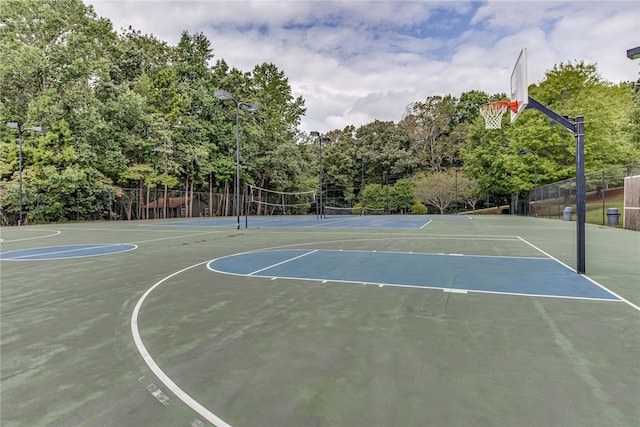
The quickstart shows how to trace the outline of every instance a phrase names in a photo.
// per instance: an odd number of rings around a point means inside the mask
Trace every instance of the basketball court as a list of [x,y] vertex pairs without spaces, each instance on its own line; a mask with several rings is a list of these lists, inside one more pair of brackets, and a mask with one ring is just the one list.
[[[247,217],[241,227],[240,218],[105,222],[2,228],[0,259],[2,271],[2,425],[235,426],[537,426],[636,426],[640,412],[640,293],[638,287],[640,248],[636,233],[613,228],[537,218],[508,216],[350,216],[322,217],[285,215]],[[527,95],[525,49],[517,60],[511,80],[511,100],[482,108],[488,126],[509,109],[514,121],[525,108],[545,109]]]
[[[75,414],[74,424],[237,426],[246,425],[477,425],[490,418],[492,424],[547,425],[550,413],[555,424],[633,424],[638,411],[640,341],[633,325],[639,323],[638,265],[628,260],[640,256],[633,231],[588,226],[588,237],[599,244],[589,247],[589,276],[574,272],[573,224],[561,221],[505,216],[476,216],[470,219],[434,219],[427,227],[399,228],[368,227],[340,228],[293,227],[251,227],[237,231],[233,220],[225,227],[182,225],[176,222],[108,223],[2,229],[3,423],[21,425],[56,424],[59,412]],[[304,221],[331,222],[313,217]],[[125,250],[102,253],[103,248]]]

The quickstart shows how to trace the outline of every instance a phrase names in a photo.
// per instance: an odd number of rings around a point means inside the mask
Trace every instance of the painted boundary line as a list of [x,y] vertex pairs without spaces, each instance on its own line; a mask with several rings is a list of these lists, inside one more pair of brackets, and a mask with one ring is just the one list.
[[[352,216],[348,214],[348,218],[339,218],[339,219],[335,217],[325,218],[319,221],[329,221],[332,223],[340,223],[347,222],[352,220]],[[302,228],[332,228],[330,227],[324,227],[325,223],[323,222],[319,222],[321,223],[310,225],[308,225]]]
[[61,234],[61,230],[47,229],[34,229],[28,231],[47,231],[54,232],[51,234],[40,236],[26,238],[9,240],[0,239],[0,242],[5,243],[10,243],[23,241],[39,239],[51,237]]
[[199,232],[190,234],[175,236],[166,237],[144,240],[131,242],[129,243],[136,244],[154,242],[168,240],[193,237],[206,235],[224,233],[224,231],[216,230],[215,231]]
[[138,318],[141,306],[152,291],[166,281],[184,272],[207,263],[211,261],[206,261],[182,269],[160,280],[147,290],[140,298],[136,304],[132,313],[130,326],[134,342],[139,352],[147,365],[158,378],[177,398],[181,400],[194,411],[211,423],[218,427],[232,427],[227,423],[219,417],[215,415],[185,392],[167,375],[162,370],[156,363],[144,345],[138,327]]
[[[624,301],[624,299],[616,300],[603,298],[583,297],[560,295],[534,294],[528,293],[508,292],[446,287],[444,286],[433,286],[413,285],[379,282],[332,279],[320,279],[305,277],[257,275],[250,276],[246,274],[221,271],[213,268],[208,265],[211,262],[216,260],[207,261],[207,269],[216,273],[241,277],[247,277],[260,278],[274,280],[288,280],[307,281],[325,283],[336,283],[355,284],[364,286],[385,287],[394,287],[420,289],[435,290],[439,290],[450,293],[469,294],[483,294],[547,298],[571,300],[614,302],[619,303]],[[612,295],[617,296],[612,291]],[[541,259],[549,259],[547,258],[538,258]]]
[[[242,274],[243,275],[251,275],[276,266],[319,251],[328,252],[365,252],[385,254],[405,254],[428,255],[437,255],[454,256],[472,258],[487,258],[510,259],[529,259],[533,260],[540,259],[548,259],[548,257],[522,256],[494,255],[480,255],[456,253],[432,252],[419,252],[411,251],[407,252],[403,251],[375,250],[370,251],[358,249],[315,249],[308,253],[303,254],[274,265],[265,268],[252,273]],[[228,258],[240,255],[264,252],[289,251],[289,248],[275,249],[266,248],[268,249],[243,252],[220,257],[211,261],[214,261],[219,259]],[[509,239],[513,241],[518,241],[515,239]]]
[[[2,261],[38,261],[57,260],[75,258],[81,258],[106,255],[102,253],[96,253],[84,255],[49,257],[51,255],[62,254],[83,251],[90,251],[96,249],[121,246],[130,246],[130,248],[114,252],[111,252],[107,254],[126,252],[137,249],[137,245],[129,243],[114,243],[110,244],[86,244],[82,247],[66,250],[60,250],[49,252],[35,252],[37,250],[46,248],[39,248],[16,250],[0,254],[5,255],[15,252],[20,252],[35,251],[31,253],[12,258],[1,258]],[[76,245],[63,245],[61,246],[55,246],[51,248],[61,248],[65,246],[78,246]]]
[[255,271],[248,274],[248,276],[252,276],[255,274],[272,268],[295,260],[303,257],[307,256],[316,252],[318,252],[318,250],[315,250],[308,252],[292,258],[274,264]]
[[[640,311],[640,307],[623,297],[604,286],[587,276],[583,274],[580,275],[597,286],[615,296],[621,301],[638,311]],[[577,271],[536,246],[524,239],[517,235],[518,239],[552,259],[566,268],[572,271],[577,274]]]

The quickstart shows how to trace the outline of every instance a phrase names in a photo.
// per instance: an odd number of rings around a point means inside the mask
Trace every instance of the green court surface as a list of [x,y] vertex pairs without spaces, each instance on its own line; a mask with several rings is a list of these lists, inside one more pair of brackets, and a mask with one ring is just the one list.
[[[249,227],[168,224],[160,222],[109,222],[1,228],[0,233],[1,426],[502,426],[637,426],[640,419],[640,233],[615,228],[586,225],[586,275],[580,280],[615,297],[608,299],[498,292],[476,292],[451,285],[386,286],[389,282],[400,283],[412,272],[443,278],[453,268],[465,269],[465,287],[475,274],[482,287],[493,280],[505,285],[544,286],[549,280],[549,263],[562,274],[574,274],[576,247],[575,222],[497,215],[460,220],[434,219],[422,228]],[[284,263],[269,272],[261,270],[298,257],[291,276],[282,278]],[[315,254],[337,255],[341,251],[358,255],[333,264]],[[227,266],[229,272],[214,271],[207,266],[218,259],[240,260]],[[403,254],[428,254],[430,264],[411,265]],[[391,253],[398,258],[376,258],[377,264],[363,264],[366,253]],[[246,267],[244,253],[260,251],[262,263]],[[498,259],[516,259],[505,278]],[[535,267],[518,273],[519,264]],[[120,244],[127,250],[109,251]]]

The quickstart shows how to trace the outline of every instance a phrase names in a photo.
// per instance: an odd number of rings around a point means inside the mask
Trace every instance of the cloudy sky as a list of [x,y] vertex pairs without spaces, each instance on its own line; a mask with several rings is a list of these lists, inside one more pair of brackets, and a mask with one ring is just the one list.
[[509,82],[513,66],[522,48],[526,47],[528,52],[528,79],[530,84],[541,82],[545,72],[561,62],[579,60],[596,65],[603,78],[612,82],[638,80],[640,60],[633,61],[626,58],[626,50],[640,45],[640,1],[585,0],[561,1],[385,1],[347,0],[337,1],[263,0],[243,1],[199,0],[83,0],[93,6],[97,14],[110,20],[116,31],[129,26],[175,45],[184,29],[191,34],[201,32],[211,41],[216,59],[223,59],[231,66],[250,72],[256,64],[273,63],[287,76],[295,96],[301,95],[305,99],[307,110],[300,130],[324,132],[351,124],[358,126],[377,120],[399,121],[409,103],[434,95],[459,95],[468,90],[482,90],[490,94],[510,92]]

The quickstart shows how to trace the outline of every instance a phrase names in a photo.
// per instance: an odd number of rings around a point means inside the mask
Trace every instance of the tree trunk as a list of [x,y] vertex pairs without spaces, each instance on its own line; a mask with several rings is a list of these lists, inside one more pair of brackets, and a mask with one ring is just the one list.
[[230,191],[228,183],[225,183],[224,194],[224,216],[229,216],[229,212],[230,204],[229,200],[230,196]]
[[209,211],[208,212],[209,216],[212,216],[213,208],[213,173],[209,173],[209,194],[208,207]]
[[143,198],[144,180],[140,178],[139,183],[139,193],[137,211],[137,219],[143,219],[143,207],[144,203],[143,202]]
[[167,218],[167,206],[168,200],[167,202],[168,192],[168,188],[166,184],[164,186],[163,209],[163,218]]
[[149,212],[150,194],[150,187],[147,186],[146,189],[146,194],[145,213],[145,219],[149,219]]
[[188,207],[189,217],[193,217],[193,202],[194,196],[193,183],[193,179],[190,183],[190,186],[188,202],[189,208]]
[[184,197],[183,202],[184,200],[185,217],[189,217],[189,205],[188,201],[189,187],[189,180],[190,179],[186,178],[185,183]]

